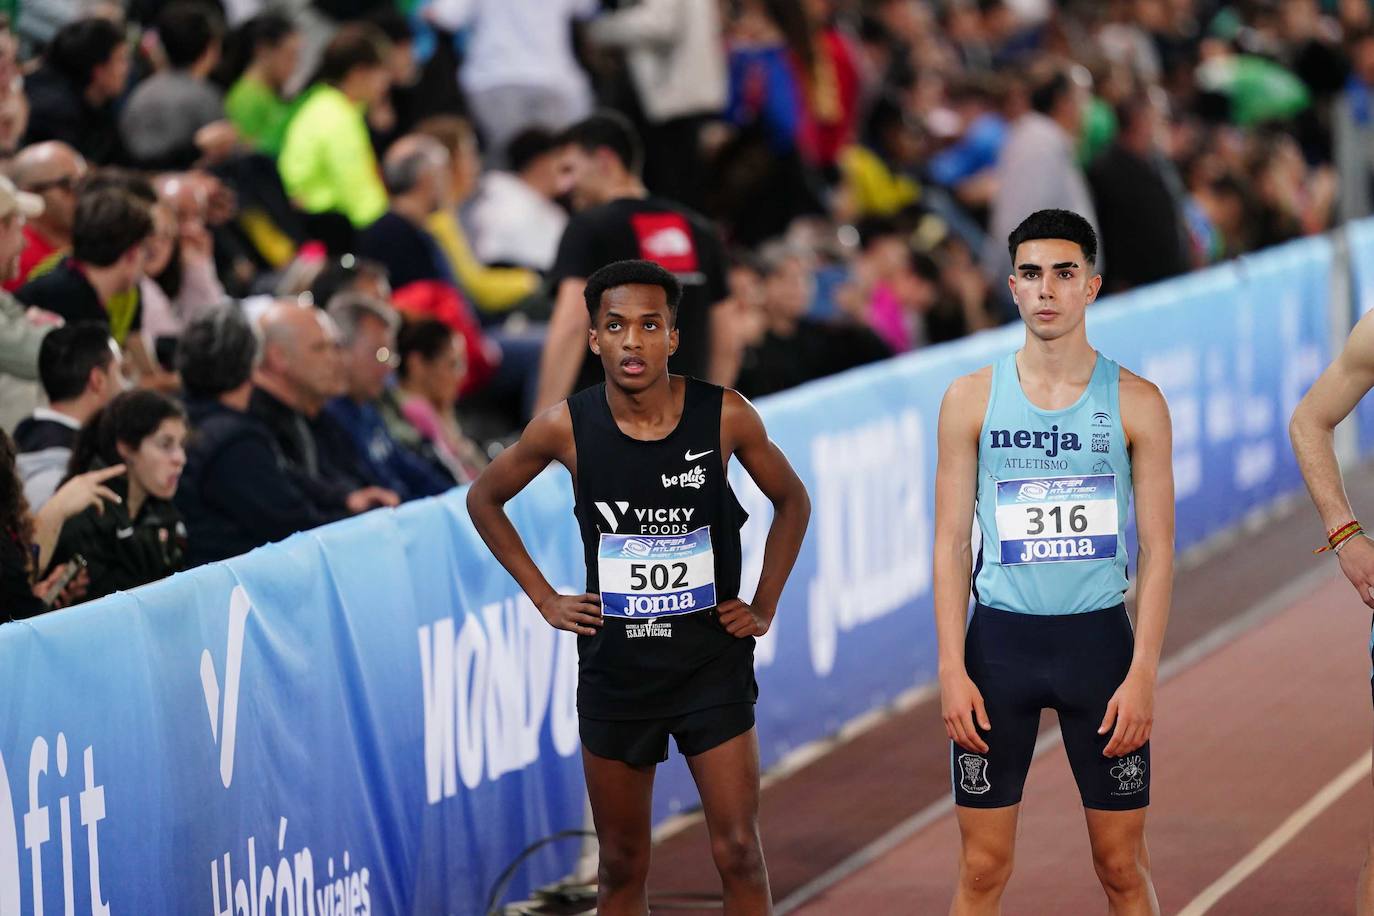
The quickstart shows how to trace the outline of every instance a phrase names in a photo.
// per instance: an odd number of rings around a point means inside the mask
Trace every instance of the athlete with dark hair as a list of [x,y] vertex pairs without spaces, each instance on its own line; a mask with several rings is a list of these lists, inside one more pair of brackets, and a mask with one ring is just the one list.
[[[1157,387],[1097,352],[1087,340],[1083,314],[1100,289],[1095,232],[1085,219],[1066,210],[1041,210],[1026,218],[1010,235],[1010,289],[1027,329],[1023,348],[951,384],[942,403],[938,434],[934,590],[943,714],[951,745],[951,769],[963,850],[953,914],[996,914],[1011,871],[1020,802],[1043,707],[1057,710],[1064,743],[1082,798],[1097,872],[1113,914],[1158,914],[1144,836],[1155,679],[1170,605],[1173,556],[1173,495],[1170,418]],[[1128,585],[1125,528],[1133,491],[1138,535],[1136,634],[1121,601]],[[982,538],[977,564],[973,562],[970,533],[975,514]],[[977,605],[968,618],[970,588]]]
[[[598,912],[607,916],[646,915],[652,791],[656,763],[666,760],[670,734],[688,763],[699,790],[728,915],[771,913],[771,898],[758,830],[759,760],[754,718],[753,638],[767,632],[803,538],[811,507],[803,485],[751,406],[739,393],[668,372],[668,358],[679,345],[675,319],[682,286],[674,275],[651,261],[614,262],[588,276],[584,295],[592,319],[588,343],[604,369],[606,382],[583,390],[534,417],[516,444],[500,454],[472,486],[466,502],[473,522],[488,546],[552,626],[578,634],[579,666],[578,706],[585,773],[600,850]],[[502,507],[555,460],[572,474],[587,570],[587,594],[559,595],[538,569]],[[742,464],[776,510],[752,604],[740,599],[741,554],[739,531],[746,518],[726,479],[731,456]]]

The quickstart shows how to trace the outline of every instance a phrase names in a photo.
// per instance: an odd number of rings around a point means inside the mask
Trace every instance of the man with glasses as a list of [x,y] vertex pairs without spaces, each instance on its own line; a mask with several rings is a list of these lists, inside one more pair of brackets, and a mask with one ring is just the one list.
[[26,282],[34,272],[43,273],[70,251],[79,186],[88,171],[85,159],[74,149],[62,141],[50,141],[32,145],[21,150],[14,159],[12,169],[13,179],[19,189],[41,197],[44,205],[42,213],[30,220],[23,229],[24,247],[20,256],[17,274],[5,282],[4,289],[15,291]]
[[394,439],[378,406],[387,384],[399,362],[396,351],[396,335],[400,323],[397,314],[385,303],[357,293],[343,293],[334,297],[327,311],[338,328],[345,393],[329,402],[324,411],[348,436],[359,460],[376,483],[393,491],[403,500],[438,494],[452,487],[456,482]]

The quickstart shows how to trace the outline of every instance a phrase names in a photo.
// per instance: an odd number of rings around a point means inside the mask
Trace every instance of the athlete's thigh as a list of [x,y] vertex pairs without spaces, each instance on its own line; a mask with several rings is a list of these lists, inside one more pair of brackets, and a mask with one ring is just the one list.
[[1109,702],[1129,671],[1134,643],[1130,623],[1123,607],[1081,615],[1068,622],[1075,625],[1064,630],[1063,661],[1056,667],[1056,705],[1066,752],[1085,808],[1113,811],[1132,810],[1149,806],[1151,775],[1150,743],[1117,758],[1103,756],[1115,723],[1104,733],[1099,733]]
[[754,726],[745,731],[703,752],[686,758],[698,790],[709,832],[716,837],[756,832],[760,797],[760,768],[757,732]]
[[991,730],[978,730],[989,749],[986,754],[969,751],[951,741],[951,774],[956,805],[974,808],[1001,808],[1019,803],[1037,739],[1041,709],[1046,700],[1033,657],[1026,657],[1027,642],[1014,628],[1021,623],[1005,613],[991,613],[977,609],[966,636],[966,670],[983,697]]
[[966,860],[985,863],[1008,863],[1013,858],[1020,808],[1019,804],[999,808],[982,809],[956,805],[956,815]]
[[647,850],[651,844],[652,794],[656,766],[636,766],[617,760],[598,756],[583,748],[584,775],[599,844],[604,847],[614,846],[621,850]]

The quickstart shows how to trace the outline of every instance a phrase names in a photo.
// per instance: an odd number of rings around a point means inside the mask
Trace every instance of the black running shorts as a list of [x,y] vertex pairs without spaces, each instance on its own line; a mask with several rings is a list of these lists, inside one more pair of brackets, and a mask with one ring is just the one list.
[[581,739],[585,749],[596,756],[620,761],[635,766],[649,766],[668,760],[668,737],[673,738],[680,753],[689,758],[710,750],[750,730],[755,724],[754,702],[742,702],[711,707],[674,717],[654,719],[612,720],[579,717]]
[[1048,708],[1057,711],[1065,747],[1085,808],[1108,810],[1133,810],[1149,805],[1150,756],[1149,743],[1123,757],[1107,758],[1102,755],[1112,733],[1098,734],[1108,703],[1129,670],[1135,640],[1124,605],[1087,613],[1059,615],[1035,615],[994,609],[978,604],[966,635],[965,665],[969,675],[982,694],[992,729],[980,734],[990,749],[986,755],[973,753],[951,742],[952,781],[956,805],[977,808],[1005,807],[1019,803],[1037,739],[1041,710]]

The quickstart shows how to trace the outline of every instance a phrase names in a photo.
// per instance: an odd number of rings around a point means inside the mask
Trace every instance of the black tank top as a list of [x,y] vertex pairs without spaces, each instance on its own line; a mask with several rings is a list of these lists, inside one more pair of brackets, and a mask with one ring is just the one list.
[[621,431],[610,412],[604,383],[579,392],[568,399],[576,447],[575,513],[583,539],[588,591],[602,595],[604,625],[595,636],[579,637],[578,712],[593,719],[637,719],[673,716],[726,703],[755,701],[757,693],[753,675],[753,638],[734,638],[718,622],[716,604],[738,596],[741,562],[740,529],[747,517],[728,484],[721,449],[721,412],[724,389],[686,377],[682,416],[674,430],[661,440],[639,441]]

